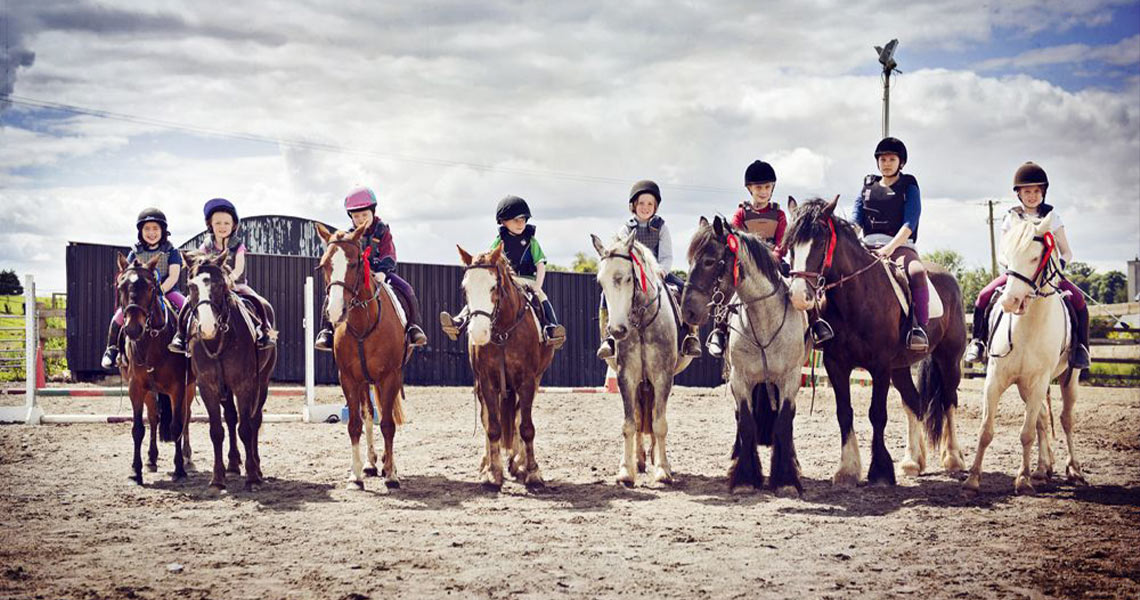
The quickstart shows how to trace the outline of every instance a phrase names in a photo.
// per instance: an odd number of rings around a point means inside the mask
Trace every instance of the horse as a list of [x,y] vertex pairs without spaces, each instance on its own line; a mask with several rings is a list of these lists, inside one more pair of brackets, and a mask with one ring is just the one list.
[[[927,331],[930,342],[927,353],[908,351],[905,342],[908,321],[897,297],[888,263],[863,245],[852,225],[834,214],[839,197],[829,202],[816,198],[797,206],[793,198],[788,203],[794,217],[784,242],[792,257],[791,300],[798,310],[818,310],[834,328],[836,336],[822,347],[824,364],[834,390],[841,441],[841,461],[832,483],[843,486],[857,484],[862,473],[858,445],[853,428],[849,377],[854,366],[865,368],[872,376],[872,398],[869,415],[873,431],[869,484],[896,484],[893,462],[885,444],[884,432],[887,420],[887,394],[891,383],[900,393],[908,419],[907,459],[901,465],[906,475],[917,476],[925,469],[926,453],[924,432],[932,447],[941,447],[942,466],[948,471],[962,471],[966,464],[953,427],[958,385],[961,378],[960,362],[967,340],[961,292],[954,277],[936,264],[926,264],[929,280],[944,308],[943,316],[931,319]],[[919,389],[915,388],[909,366],[921,361]]]
[[[188,280],[190,291],[188,302],[198,327],[192,329],[188,345],[199,391],[209,417],[211,439],[214,451],[214,465],[210,488],[221,491],[225,489],[226,472],[240,473],[241,458],[237,448],[235,427],[243,442],[246,458],[246,490],[252,490],[263,480],[258,449],[258,437],[262,420],[262,412],[268,393],[269,379],[277,360],[276,347],[262,350],[257,349],[257,326],[253,323],[252,307],[246,307],[242,298],[235,294],[229,268],[225,263],[228,250],[213,258],[196,253],[183,253],[184,260],[189,266]],[[228,468],[224,465],[222,457],[223,428],[222,409],[229,432]],[[272,305],[257,299],[262,305],[254,314],[263,315],[271,328],[275,319]]]
[[[326,248],[317,268],[323,272],[327,298],[326,310],[329,321],[335,325],[333,351],[341,385],[348,407],[348,431],[352,447],[352,463],[348,488],[364,489],[363,475],[384,477],[386,487],[393,489],[400,487],[394,456],[393,444],[396,426],[405,423],[401,400],[403,396],[403,368],[411,352],[393,295],[383,283],[375,281],[360,243],[364,231],[361,227],[351,233],[331,232],[318,222],[315,227]],[[373,424],[375,408],[369,393],[370,386],[374,390],[380,413],[380,426],[385,446],[381,471],[377,472],[377,455],[374,447]],[[359,444],[362,427],[366,433],[369,467],[363,468]],[[333,288],[339,288],[341,293],[333,293]]]
[[[1044,219],[1016,222],[1003,238],[1002,245],[1009,280],[999,300],[1002,311],[994,311],[990,348],[983,394],[984,402],[977,452],[962,490],[968,495],[978,494],[984,453],[994,435],[994,422],[1001,393],[1015,383],[1025,404],[1025,414],[1020,436],[1023,449],[1022,464],[1014,481],[1017,493],[1034,493],[1033,482],[1045,483],[1053,472],[1050,413],[1047,397],[1051,380],[1060,376],[1063,405],[1061,419],[1069,454],[1066,472],[1071,483],[1088,485],[1075,452],[1073,434],[1074,409],[1080,371],[1069,368],[1069,354],[1072,349],[1072,333],[1069,328],[1069,316],[1056,282],[1062,275],[1051,231],[1052,215],[1047,215]],[[1030,451],[1035,438],[1038,443],[1038,464],[1034,473],[1030,474]]]
[[536,459],[533,442],[535,433],[532,415],[533,402],[544,373],[552,361],[555,349],[544,342],[537,316],[520,286],[514,281],[513,272],[502,252],[502,247],[474,256],[457,246],[465,270],[461,285],[469,308],[468,353],[474,379],[474,394],[480,405],[481,419],[486,435],[485,453],[481,461],[480,480],[486,490],[498,492],[503,484],[501,449],[508,453],[508,468],[511,475],[530,489],[543,488],[544,482]]
[[656,465],[654,482],[665,484],[673,483],[673,475],[666,454],[666,437],[668,430],[666,410],[674,376],[688,366],[692,359],[680,355],[678,348],[679,331],[676,310],[657,261],[649,249],[635,241],[635,234],[631,233],[607,246],[595,235],[591,234],[592,243],[599,256],[597,279],[609,307],[606,330],[616,341],[616,354],[612,360],[624,406],[624,454],[618,470],[617,482],[628,487],[635,485],[637,472],[645,472],[646,453],[643,443],[643,434],[650,437],[649,459]]
[[[801,371],[807,350],[805,315],[789,303],[787,282],[780,275],[779,264],[761,239],[748,233],[734,231],[725,219],[717,215],[711,225],[703,216],[690,242],[688,253],[690,269],[682,297],[682,312],[686,323],[699,325],[706,322],[712,308],[720,319],[727,319],[732,332],[725,359],[729,367],[729,384],[736,402],[737,430],[728,477],[730,490],[742,485],[760,488],[763,484],[763,474],[757,451],[757,444],[772,447],[769,485],[780,496],[802,494],[801,475],[793,441],[793,425],[796,395],[801,385]],[[728,303],[735,293],[737,302]]]
[[131,480],[143,485],[141,447],[145,431],[143,408],[147,410],[151,433],[147,467],[150,472],[156,471],[158,453],[156,435],[164,442],[173,442],[175,447],[173,480],[178,481],[187,477],[186,469],[193,469],[189,432],[190,411],[195,392],[195,376],[186,357],[169,351],[166,347],[174,336],[177,313],[164,297],[154,271],[159,257],[143,263],[136,259],[130,262],[119,252],[117,262],[119,271],[115,278],[118,302],[123,309],[124,326],[122,330],[127,339],[125,363],[120,365],[120,375],[127,383],[133,411],[132,433],[134,445]]

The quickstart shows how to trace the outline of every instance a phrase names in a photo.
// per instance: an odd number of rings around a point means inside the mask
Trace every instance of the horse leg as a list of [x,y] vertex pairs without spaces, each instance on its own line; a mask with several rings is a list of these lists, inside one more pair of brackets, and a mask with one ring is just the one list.
[[641,446],[638,440],[640,413],[637,404],[637,394],[638,382],[628,381],[626,377],[619,375],[618,382],[623,402],[624,418],[622,430],[624,442],[624,451],[622,460],[619,466],[616,482],[627,487],[631,487],[635,485],[637,477],[637,469],[636,448]]
[[851,404],[849,382],[851,367],[840,364],[833,360],[829,361],[825,352],[824,362],[829,381],[834,387],[837,419],[841,436],[841,458],[839,468],[833,477],[833,485],[847,487],[856,485],[861,475],[861,466],[858,442],[853,426],[853,410]]
[[228,460],[227,471],[231,473],[240,474],[241,470],[241,456],[237,444],[238,436],[237,432],[238,414],[232,391],[227,390],[225,395],[221,402],[226,426],[229,435]]
[[365,396],[367,392],[363,385],[359,385],[354,382],[349,382],[347,377],[342,372],[342,390],[345,394],[348,407],[348,419],[347,428],[350,439],[352,456],[351,470],[349,474],[348,485],[349,489],[364,489],[363,476],[363,464],[359,444],[362,431],[363,410],[366,403]]
[[226,485],[225,466],[222,457],[222,445],[224,440],[225,432],[223,425],[222,407],[213,390],[203,390],[203,401],[208,415],[209,433],[214,452],[214,461],[213,472],[209,487],[219,491],[224,490]]
[[644,434],[639,430],[636,434],[636,440],[635,445],[636,451],[637,473],[646,473],[647,455],[644,444]]
[[1052,416],[1050,387],[1047,386],[1044,401],[1035,424],[1038,447],[1038,463],[1030,478],[1033,483],[1046,483],[1053,474],[1055,459],[1052,448],[1054,440],[1050,428]]
[[[140,400],[140,395],[149,394],[139,388],[132,381],[131,394],[133,414],[132,428],[133,450],[132,471],[131,478],[139,485],[143,485],[141,450],[142,440],[145,434],[145,426],[143,420],[143,411],[144,405],[148,405],[150,415],[157,414],[152,403],[147,404],[144,400]],[[152,443],[155,438],[152,431]]]
[[517,395],[518,401],[518,410],[520,415],[518,431],[518,436],[522,440],[515,442],[525,454],[526,468],[525,485],[530,489],[541,488],[545,486],[537,461],[534,448],[535,427],[533,422],[532,409],[538,385],[537,378],[532,385],[521,385]]
[[942,395],[944,420],[942,432],[940,455],[943,468],[948,472],[956,472],[965,470],[966,464],[964,454],[956,434],[955,418],[958,401],[958,388],[962,376],[961,371],[960,358],[955,351],[946,356],[935,356],[942,378]]
[[754,489],[760,489],[763,485],[763,476],[757,448],[757,435],[753,401],[752,383],[735,374],[730,381],[731,390],[736,402],[736,459],[732,462],[728,475],[729,490],[733,490],[739,486],[748,486]]
[[663,484],[672,484],[674,480],[672,470],[666,454],[666,437],[668,432],[667,411],[667,403],[669,394],[671,390],[671,370],[668,378],[658,376],[658,381],[653,382],[654,398],[653,397],[651,450],[654,462],[656,466],[654,481]]
[[[378,458],[375,450],[374,431],[374,410],[379,413],[376,403],[380,402],[381,397],[380,392],[375,393],[376,404],[372,401],[372,397],[366,396],[366,404],[363,417],[364,426],[364,430],[367,446],[367,457],[369,466],[363,469],[364,476],[373,477],[378,476],[379,472],[377,468],[377,464]],[[368,391],[371,393],[374,388],[369,386]]]
[[[392,489],[399,488],[400,484],[394,457],[394,437],[396,430],[395,414],[399,394],[402,387],[400,379],[402,375],[400,370],[396,370],[381,382],[378,398],[381,404],[380,413],[381,420],[380,426],[384,441],[383,471],[386,486]],[[370,453],[370,460],[374,460],[374,453]]]
[[983,391],[983,411],[976,454],[969,474],[963,485],[963,493],[975,495],[980,491],[980,477],[984,454],[994,435],[994,423],[1001,394],[1008,385],[1008,382],[997,382],[998,377],[991,361]]
[[[263,417],[260,404],[255,408],[251,409],[247,414],[251,422],[251,442],[247,454],[247,480],[252,484],[257,484],[263,482],[264,478],[260,467],[259,438]],[[256,399],[256,395],[252,396]]]
[[919,403],[919,393],[914,384],[909,368],[894,369],[891,373],[891,380],[894,386],[903,398],[903,406],[908,422],[907,457],[901,464],[901,468],[906,475],[913,477],[919,476],[925,468],[926,456],[926,447],[922,424],[910,407]]
[[158,461],[158,421],[159,421],[156,407],[152,401],[148,404],[144,402],[147,408],[147,416],[150,427],[150,435],[148,455],[148,461],[146,465],[147,470],[152,473],[158,470],[157,459]]
[[1030,458],[1033,443],[1037,440],[1036,431],[1039,412],[1041,408],[1048,383],[1048,379],[1044,379],[1044,385],[1040,381],[1028,382],[1018,382],[1017,386],[1025,404],[1025,413],[1020,438],[1023,450],[1022,455],[1022,463],[1015,480],[1015,491],[1020,494],[1031,494],[1035,492],[1031,481],[1030,464]]
[[868,483],[874,485],[895,485],[896,481],[892,459],[885,445],[885,429],[887,422],[887,396],[890,385],[890,374],[885,371],[872,372],[872,398],[869,413],[869,418],[873,427],[872,450],[872,457],[868,475]]
[[503,471],[500,452],[501,426],[499,398],[507,391],[498,389],[497,386],[487,386],[492,388],[486,398],[482,398],[484,410],[484,422],[487,444],[485,466],[481,474],[481,485],[489,491],[500,492],[503,482]]
[[171,477],[175,481],[185,479],[187,475],[185,467],[186,459],[184,452],[187,447],[183,443],[183,436],[188,437],[186,419],[182,405],[176,404],[175,400],[183,397],[185,390],[182,384],[175,385],[174,393],[170,395],[171,409],[171,422],[170,431],[175,450],[174,457],[174,470]]
[[1069,458],[1066,471],[1067,478],[1071,483],[1088,486],[1088,483],[1082,472],[1082,468],[1075,454],[1075,445],[1073,429],[1075,415],[1074,410],[1077,397],[1079,373],[1074,370],[1071,374],[1068,383],[1063,383],[1061,387],[1061,393],[1063,401],[1063,406],[1060,420],[1064,431]]
[[777,496],[788,497],[802,494],[803,490],[793,439],[793,426],[796,409],[794,394],[800,373],[797,368],[794,373],[777,389],[781,391],[790,390],[789,394],[780,398],[779,407],[774,423],[770,475],[770,483]]

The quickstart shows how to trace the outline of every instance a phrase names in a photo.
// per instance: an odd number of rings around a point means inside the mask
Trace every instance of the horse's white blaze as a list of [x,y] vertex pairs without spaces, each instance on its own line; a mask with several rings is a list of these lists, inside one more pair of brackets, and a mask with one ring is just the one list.
[[[462,283],[470,312],[483,311],[489,314],[494,314],[494,309],[492,298],[492,293],[496,285],[496,273],[490,269],[471,269],[465,275]],[[476,346],[484,345],[490,341],[492,328],[491,319],[481,314],[470,317],[468,328],[468,335],[470,342]]]
[[[793,279],[789,287],[790,295],[793,306],[798,310],[802,311],[811,308],[812,303],[809,290],[805,280],[797,277]],[[811,243],[803,243],[794,246],[794,252],[792,269],[795,271],[806,271],[806,262],[811,250]]]
[[[339,286],[330,289],[328,300],[328,307],[327,311],[330,322],[335,323],[339,322],[344,312],[344,295],[347,291]],[[347,270],[347,258],[341,249],[337,246],[333,246],[330,258],[331,270],[331,275],[330,282],[344,282]]]
[[612,335],[616,329],[624,328],[627,333],[630,328],[629,313],[632,303],[634,292],[633,288],[634,280],[626,278],[627,263],[621,259],[612,259],[602,261],[597,278],[606,299],[607,309],[607,331]]
[[139,280],[139,276],[136,272],[131,272],[127,278],[127,279],[131,284],[135,283]]
[[[200,330],[204,339],[213,339],[217,332],[217,323],[216,318],[209,304],[201,304],[196,307],[197,316]],[[209,275],[205,272],[189,280],[189,284],[196,289],[198,300],[207,300],[210,296],[209,288],[210,284]]]

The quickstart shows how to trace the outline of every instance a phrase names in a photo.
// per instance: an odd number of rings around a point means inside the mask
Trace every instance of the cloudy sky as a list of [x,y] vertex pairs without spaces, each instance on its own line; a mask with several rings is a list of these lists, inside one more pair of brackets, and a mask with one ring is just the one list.
[[[1048,198],[1062,213],[1077,259],[1117,270],[1140,252],[1140,3],[1132,1],[875,2],[568,2],[239,2],[0,0],[0,91],[15,100],[0,111],[0,268],[35,273],[43,291],[65,289],[64,252],[67,241],[127,244],[134,239],[134,215],[151,204],[167,211],[178,244],[202,230],[202,202],[218,195],[234,200],[243,215],[287,214],[346,223],[340,202],[355,184],[373,186],[404,261],[454,263],[454,243],[480,249],[494,236],[493,206],[507,193],[529,200],[542,244],[555,263],[568,264],[577,251],[590,251],[588,232],[611,233],[627,218],[626,193],[635,179],[652,178],[663,184],[662,214],[670,224],[678,257],[701,214],[728,213],[745,197],[742,180],[745,165],[760,157],[777,166],[777,198],[841,195],[848,212],[881,133],[881,80],[873,47],[898,37],[901,74],[892,79],[891,133],[905,140],[924,196],[920,249],[957,249],[972,266],[990,263],[984,199],[1012,202],[1011,174],[1026,159],[1043,164],[1052,179]],[[52,108],[59,103],[104,117]]]

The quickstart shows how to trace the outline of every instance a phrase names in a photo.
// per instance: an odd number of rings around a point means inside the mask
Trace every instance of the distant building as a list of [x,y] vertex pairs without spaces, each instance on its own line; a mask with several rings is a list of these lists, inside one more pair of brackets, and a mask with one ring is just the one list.
[[[323,245],[313,226],[316,221],[296,217],[277,215],[261,215],[241,219],[238,235],[249,253],[295,256],[321,257],[323,253]],[[208,231],[202,231],[180,246],[182,250],[196,249],[207,239]],[[324,224],[331,232],[337,228]]]
[[1128,297],[1130,301],[1140,301],[1140,257],[1128,261],[1127,272],[1127,283]]

